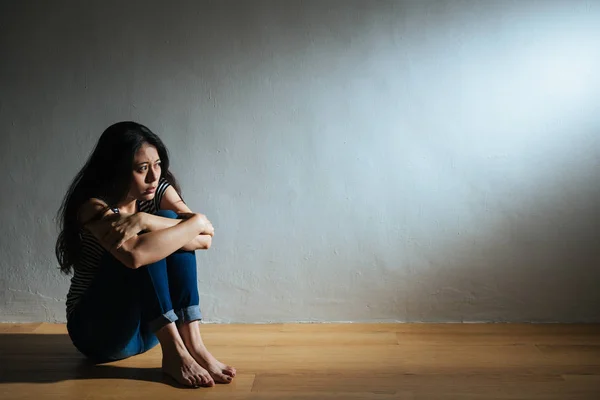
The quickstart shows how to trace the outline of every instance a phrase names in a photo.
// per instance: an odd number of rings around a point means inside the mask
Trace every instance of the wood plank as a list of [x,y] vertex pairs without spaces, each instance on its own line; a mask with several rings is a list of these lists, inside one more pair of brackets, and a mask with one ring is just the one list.
[[460,333],[450,332],[446,333],[408,332],[396,333],[399,344],[412,345],[436,345],[434,344],[477,346],[485,345],[490,346],[523,345],[563,345],[567,344],[578,345],[600,345],[600,334],[581,333],[569,334],[557,334],[540,332],[526,333],[482,333],[464,332]]
[[384,345],[398,345],[398,340],[395,332],[369,332],[347,332],[342,335],[337,332],[313,332],[309,334],[302,332],[282,332],[273,336],[269,343],[269,346],[361,346]]
[[[403,396],[397,394],[391,395],[356,394],[344,393],[337,394],[331,393],[324,393],[303,391],[302,393],[292,393],[286,394],[283,398],[281,393],[247,393],[225,392],[221,392],[222,385],[211,388],[203,388],[191,390],[170,391],[168,399],[179,400],[196,400],[200,399],[219,400],[305,400],[404,400],[413,400],[415,396],[409,393]],[[104,392],[95,392],[88,395],[85,400],[119,400],[125,398],[117,393],[108,394]],[[148,392],[138,393],[132,393],[128,399],[137,400],[148,400]],[[165,399],[158,397],[154,397],[157,399]]]
[[263,400],[404,399],[416,400],[513,399],[588,400],[600,398],[600,344],[595,336],[597,325],[465,324],[324,324],[222,325],[204,323],[201,327],[205,343],[217,358],[236,367],[239,375],[232,385],[221,385],[208,389],[180,389],[163,380],[160,365],[162,353],[159,345],[144,354],[121,361],[93,366],[72,345],[63,324],[4,324],[0,329],[5,331],[0,340],[0,399],[115,399],[226,399]]
[[425,375],[390,373],[385,372],[371,373],[370,371],[319,374],[315,372],[286,374],[276,373],[264,373],[257,376],[252,391],[257,392],[292,392],[306,390],[314,392],[322,392],[391,394],[406,391],[417,391],[425,387],[433,387],[447,391],[452,391],[466,385],[470,390],[475,388],[479,389],[498,390],[512,386],[517,388],[535,383],[565,382],[563,378],[557,375],[513,374],[509,373],[501,374],[435,374]]
[[537,348],[543,353],[546,358],[546,360],[554,365],[579,365],[600,366],[600,345],[572,345],[538,345]]
[[[343,347],[331,347],[305,348],[301,351],[294,347],[269,347],[265,348],[264,364],[274,368],[285,368],[289,371],[303,371],[316,369],[324,371],[362,371],[381,372],[391,369],[395,372],[406,373],[420,373],[430,371],[444,372],[459,369],[464,373],[486,369],[501,370],[511,368],[530,368],[544,366],[547,360],[534,346],[473,346],[441,345],[424,345],[413,346],[401,345],[379,346],[357,346],[350,349]],[[258,366],[256,372],[267,372],[264,367]]]
[[42,323],[17,323],[15,324],[1,324],[4,326],[0,330],[1,335],[2,334],[26,333],[33,333]]
[[39,334],[68,334],[67,331],[66,324],[59,324],[45,323],[41,323],[34,331],[34,333]]
[[453,333],[458,334],[464,333],[477,334],[489,333],[494,334],[527,334],[538,333],[558,335],[563,334],[571,335],[576,334],[600,334],[600,324],[544,324],[522,323],[406,323],[383,323],[379,324],[367,323],[315,323],[289,324],[285,323],[282,328],[282,332],[386,332],[409,333],[426,333],[430,334],[437,333],[449,334]]
[[296,324],[292,323],[283,323],[281,330],[283,332],[308,332],[312,333],[323,332],[342,332],[346,333],[355,332],[400,332],[406,324],[398,323],[383,323],[379,324],[357,323],[300,323]]
[[235,333],[264,332],[278,332],[282,331],[284,324],[279,323],[275,324],[223,324],[201,323],[200,328],[201,332],[204,333],[214,332],[219,333]]
[[566,381],[571,382],[579,384],[591,384],[600,389],[600,375],[596,374],[597,375],[580,375],[566,374],[561,377]]

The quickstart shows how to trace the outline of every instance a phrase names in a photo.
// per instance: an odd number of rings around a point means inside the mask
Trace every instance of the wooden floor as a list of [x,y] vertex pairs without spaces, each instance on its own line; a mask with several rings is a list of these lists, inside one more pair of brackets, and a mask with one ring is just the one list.
[[177,388],[162,380],[160,369],[161,352],[159,346],[145,354],[118,362],[96,366],[88,364],[72,346],[64,325],[40,324],[0,324],[0,399],[71,399],[84,400],[103,399],[324,399],[521,399],[600,400],[600,325],[432,324],[337,324],[201,325],[205,343],[217,358],[236,367],[239,373],[233,384],[197,389]]

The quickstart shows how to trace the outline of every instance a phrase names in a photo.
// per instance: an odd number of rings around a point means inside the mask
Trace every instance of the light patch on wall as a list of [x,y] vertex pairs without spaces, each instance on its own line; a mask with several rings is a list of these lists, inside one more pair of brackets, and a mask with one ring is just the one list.
[[551,43],[546,47],[534,52],[530,61],[530,68],[538,70],[538,80],[537,84],[542,93],[554,97],[559,106],[568,107],[574,102],[578,104],[590,100],[589,96],[598,90],[598,82],[593,80],[597,77],[592,73],[600,69],[598,52],[600,42],[597,37],[595,41],[585,37],[581,35],[567,35],[565,39]]

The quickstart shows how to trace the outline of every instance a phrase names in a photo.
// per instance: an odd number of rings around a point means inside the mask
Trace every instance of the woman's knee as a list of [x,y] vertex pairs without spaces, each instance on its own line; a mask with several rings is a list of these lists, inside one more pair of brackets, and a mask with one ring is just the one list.
[[166,218],[176,219],[178,218],[178,214],[175,212],[171,210],[164,210],[160,209],[162,210],[158,210],[155,215],[160,216]]

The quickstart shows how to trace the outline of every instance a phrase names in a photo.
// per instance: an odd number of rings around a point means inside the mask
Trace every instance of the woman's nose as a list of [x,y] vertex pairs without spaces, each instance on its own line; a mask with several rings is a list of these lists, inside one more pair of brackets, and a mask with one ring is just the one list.
[[157,180],[157,171],[153,170],[155,169],[150,169],[147,175],[147,182],[151,183]]

